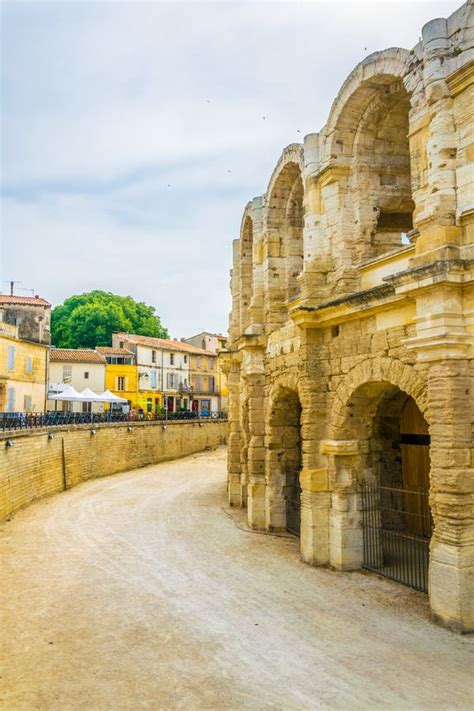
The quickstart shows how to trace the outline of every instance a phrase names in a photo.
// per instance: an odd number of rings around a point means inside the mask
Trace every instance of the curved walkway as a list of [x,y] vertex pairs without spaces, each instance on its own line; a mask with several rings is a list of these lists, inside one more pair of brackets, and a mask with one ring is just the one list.
[[221,507],[225,506],[225,452],[220,450],[95,481],[31,506],[0,527],[2,554],[2,709],[83,709],[89,711],[127,709],[380,709],[395,708],[466,709],[472,705],[472,639],[458,636],[429,622],[426,597],[371,575],[337,573],[308,567],[299,561],[297,540],[250,533],[239,529]]

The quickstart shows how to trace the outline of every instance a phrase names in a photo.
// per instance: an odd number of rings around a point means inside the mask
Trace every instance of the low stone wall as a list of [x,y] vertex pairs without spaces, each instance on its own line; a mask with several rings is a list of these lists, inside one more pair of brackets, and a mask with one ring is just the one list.
[[184,456],[226,443],[227,435],[227,422],[214,421],[204,422],[178,422],[171,423],[146,423],[87,425],[4,434],[0,438],[0,520],[37,499],[72,487],[84,481]]

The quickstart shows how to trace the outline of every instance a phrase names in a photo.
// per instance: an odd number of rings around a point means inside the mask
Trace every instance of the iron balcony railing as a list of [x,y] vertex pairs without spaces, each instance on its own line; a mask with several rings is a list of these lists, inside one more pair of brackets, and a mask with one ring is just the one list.
[[150,422],[159,421],[172,422],[186,420],[209,421],[227,421],[227,414],[222,412],[212,412],[207,415],[189,411],[184,411],[173,413],[169,412],[133,414],[109,411],[100,413],[80,412],[53,412],[34,413],[24,412],[0,413],[0,430],[5,431],[24,430],[58,426],[66,426],[73,425],[130,422]]

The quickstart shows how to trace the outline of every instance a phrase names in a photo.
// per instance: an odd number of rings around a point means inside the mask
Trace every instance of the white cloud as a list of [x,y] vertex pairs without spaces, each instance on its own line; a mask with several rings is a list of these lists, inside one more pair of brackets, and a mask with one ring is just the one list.
[[2,4],[2,177],[8,196],[3,205],[2,230],[4,235],[5,267],[3,278],[17,278],[56,302],[72,293],[101,286],[153,302],[175,336],[204,328],[224,330],[227,322],[230,243],[238,232],[242,210],[249,198],[263,192],[283,146],[324,125],[331,103],[347,74],[368,53],[389,46],[411,46],[416,43],[423,24],[431,18],[451,14],[457,2],[411,3],[409,22],[406,3],[233,2],[229,3],[85,2],[11,2]]

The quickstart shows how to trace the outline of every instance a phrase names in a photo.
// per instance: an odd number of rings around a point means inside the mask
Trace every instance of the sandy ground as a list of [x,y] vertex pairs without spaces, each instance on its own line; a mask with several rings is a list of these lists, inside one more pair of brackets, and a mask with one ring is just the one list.
[[[301,564],[296,540],[241,531],[225,511],[225,453],[222,449],[84,484],[66,493],[36,503],[1,526],[2,650],[2,708],[9,709],[388,709],[472,709],[473,640],[442,629],[430,621],[425,596],[369,574],[342,574]],[[243,523],[240,512],[231,515]]]

